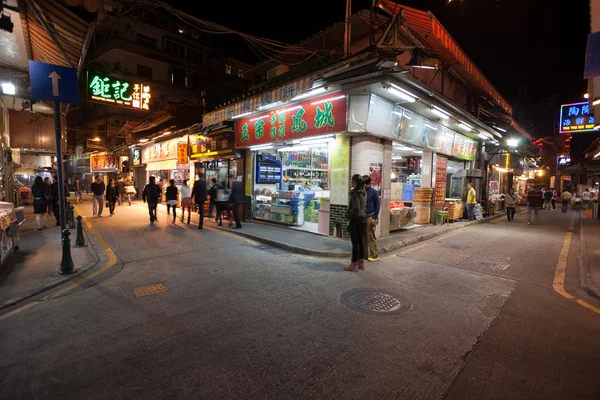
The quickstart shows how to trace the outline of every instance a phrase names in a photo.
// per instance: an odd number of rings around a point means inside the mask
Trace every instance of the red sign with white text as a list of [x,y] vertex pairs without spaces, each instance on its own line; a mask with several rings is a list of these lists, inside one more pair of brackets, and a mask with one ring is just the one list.
[[342,93],[335,93],[289,105],[260,114],[241,119],[235,121],[235,138],[236,148],[240,148],[319,135],[341,132],[347,130],[346,111],[346,95]]

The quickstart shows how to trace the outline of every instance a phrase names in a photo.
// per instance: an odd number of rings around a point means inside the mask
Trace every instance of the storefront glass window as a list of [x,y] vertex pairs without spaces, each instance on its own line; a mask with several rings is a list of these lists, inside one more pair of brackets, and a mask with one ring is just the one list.
[[466,184],[464,181],[465,177],[464,162],[462,161],[448,160],[446,180],[446,197],[454,199],[461,199],[464,191],[464,187]]

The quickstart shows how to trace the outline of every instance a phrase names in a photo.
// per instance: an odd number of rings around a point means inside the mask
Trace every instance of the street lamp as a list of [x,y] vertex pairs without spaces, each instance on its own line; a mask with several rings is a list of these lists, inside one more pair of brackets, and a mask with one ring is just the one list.
[[517,147],[518,145],[518,139],[507,139],[506,141],[508,146],[511,147]]

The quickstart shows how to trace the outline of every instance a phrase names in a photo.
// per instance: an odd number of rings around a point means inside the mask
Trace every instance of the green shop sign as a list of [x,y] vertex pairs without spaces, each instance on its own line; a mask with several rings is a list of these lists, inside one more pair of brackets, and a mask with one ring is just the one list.
[[149,85],[145,85],[140,82],[132,82],[128,80],[92,73],[88,73],[87,78],[87,97],[89,101],[108,103],[118,106],[143,110],[150,110],[151,89]]

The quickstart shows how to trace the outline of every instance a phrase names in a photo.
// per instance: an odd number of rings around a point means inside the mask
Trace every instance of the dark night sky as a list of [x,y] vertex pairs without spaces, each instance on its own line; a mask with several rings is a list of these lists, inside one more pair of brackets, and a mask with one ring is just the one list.
[[[580,100],[585,90],[585,82],[582,78],[586,36],[589,30],[589,5],[587,1],[577,0],[455,0],[447,6],[446,0],[400,0],[401,4],[433,12],[450,33],[488,78],[507,99],[516,97],[519,87],[525,83],[533,101],[557,92],[562,103]],[[191,9],[191,2],[175,1],[170,3],[183,11],[246,33],[292,43],[297,42],[344,18],[345,0],[306,0],[302,2],[283,2],[279,0],[263,0],[259,2],[244,1],[223,3],[217,2],[210,3],[202,2],[202,9]],[[367,8],[370,0],[353,0],[353,12]]]

